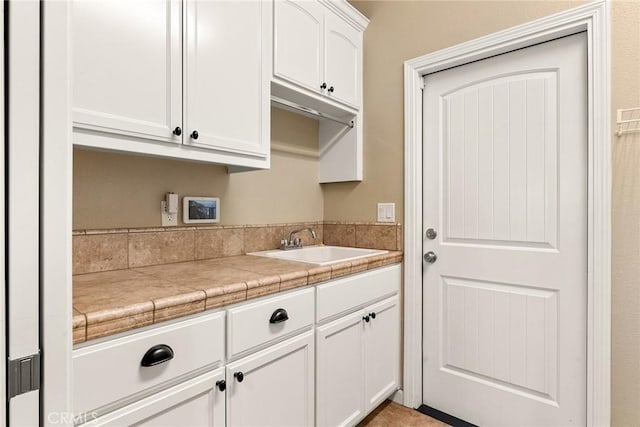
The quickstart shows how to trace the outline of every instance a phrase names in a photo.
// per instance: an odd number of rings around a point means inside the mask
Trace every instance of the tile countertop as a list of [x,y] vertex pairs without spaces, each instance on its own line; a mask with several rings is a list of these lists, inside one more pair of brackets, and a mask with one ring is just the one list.
[[73,275],[73,340],[75,344],[180,317],[270,294],[307,285],[312,285],[332,279],[403,261],[403,252],[392,251],[383,254],[325,266],[246,255],[94,273]]

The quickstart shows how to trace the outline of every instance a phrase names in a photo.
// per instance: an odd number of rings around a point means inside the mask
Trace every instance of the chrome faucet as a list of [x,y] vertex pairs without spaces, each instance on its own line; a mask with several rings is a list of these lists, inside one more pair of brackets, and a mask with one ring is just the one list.
[[301,238],[294,238],[295,234],[305,231],[309,231],[314,241],[317,237],[316,232],[312,228],[308,227],[294,230],[289,234],[289,239],[285,239],[281,240],[281,250],[299,249],[303,247]]

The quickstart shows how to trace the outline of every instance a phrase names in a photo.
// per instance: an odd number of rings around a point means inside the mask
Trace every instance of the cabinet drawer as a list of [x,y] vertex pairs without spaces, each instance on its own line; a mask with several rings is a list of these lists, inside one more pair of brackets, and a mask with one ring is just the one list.
[[[284,336],[296,331],[312,325],[314,320],[314,288],[304,290],[259,301],[251,304],[247,304],[228,310],[228,324],[227,345],[228,357],[231,358],[252,348]],[[272,317],[277,317],[271,321]]]
[[365,305],[373,301],[398,292],[400,288],[401,278],[401,268],[399,264],[374,270],[337,280],[317,287],[317,323]]
[[[84,413],[110,404],[126,397],[198,369],[223,363],[224,357],[224,311],[148,330],[124,337],[81,348],[73,351],[73,379],[74,413]],[[151,366],[142,366],[142,359],[150,349],[159,345],[169,346],[173,352],[173,359]]]

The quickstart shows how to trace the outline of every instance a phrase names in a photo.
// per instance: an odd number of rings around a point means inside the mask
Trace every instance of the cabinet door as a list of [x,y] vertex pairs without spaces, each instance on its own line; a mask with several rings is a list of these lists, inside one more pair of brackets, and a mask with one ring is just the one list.
[[313,332],[311,331],[299,336],[227,365],[227,426],[261,426],[265,427],[292,426],[312,426],[314,419],[314,353]]
[[365,328],[362,310],[318,328],[317,329],[317,426],[339,426],[352,425],[364,415],[364,397],[363,336]]
[[176,0],[111,0],[107,1],[73,0],[72,7],[73,98],[73,115],[74,127],[115,134],[176,143],[180,143],[182,138],[173,134],[174,127],[182,126],[182,70],[181,19],[180,2]]
[[285,0],[275,0],[274,11],[274,75],[311,90],[320,94],[321,90],[323,67],[323,23],[324,9],[317,1]]
[[397,295],[369,307],[366,310],[371,320],[366,324],[365,339],[365,403],[367,412],[373,409],[392,394],[399,387],[400,363],[400,322],[398,297]]
[[325,79],[329,87],[326,92],[330,98],[341,101],[357,108],[361,107],[360,102],[362,50],[362,34],[343,20],[328,11],[325,17]]
[[240,154],[267,156],[269,151],[270,129],[271,19],[273,6],[270,1],[250,0],[245,1],[223,0],[218,1],[196,0],[186,0],[185,5],[186,20],[185,88],[185,143],[193,146]]
[[89,413],[81,417],[88,421],[85,426],[126,426],[181,427],[186,426],[199,427],[221,427],[225,425],[225,407],[224,392],[220,391],[216,385],[218,381],[224,380],[224,367],[180,384],[99,418],[92,420]]

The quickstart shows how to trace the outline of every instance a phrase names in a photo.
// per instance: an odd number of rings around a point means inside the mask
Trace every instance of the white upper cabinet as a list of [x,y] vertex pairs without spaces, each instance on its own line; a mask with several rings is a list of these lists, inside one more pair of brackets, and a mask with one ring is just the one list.
[[194,146],[238,153],[256,154],[265,156],[269,153],[270,127],[270,114],[269,103],[261,101],[270,97],[270,74],[271,64],[269,56],[263,57],[262,52],[269,51],[271,26],[271,3],[259,1],[199,1],[187,0],[186,6],[185,105],[185,143]]
[[274,60],[272,93],[279,97],[322,112],[340,116],[354,116],[361,106],[362,64],[362,46],[363,32],[369,21],[344,0],[274,0]]
[[360,107],[360,92],[362,72],[361,68],[362,60],[362,33],[358,31],[350,24],[333,14],[328,14],[325,19],[325,78],[328,86],[326,92],[329,97],[346,103],[356,108]]
[[180,143],[182,139],[173,134],[174,128],[182,126],[182,73],[181,20],[180,2],[161,0],[144,0],[132,2],[128,0],[90,1],[74,0],[72,11],[73,75],[73,119],[75,127],[166,142]]
[[323,63],[324,58],[323,45],[323,38],[324,8],[318,3],[314,1],[303,1],[279,0],[274,3],[274,18],[276,31],[274,33],[274,75],[317,93],[321,93]]
[[74,144],[94,148],[233,165],[248,168],[268,168],[270,137],[270,81],[272,74],[272,2],[268,0],[231,1],[183,0],[112,0],[106,1],[74,0],[72,10]]
[[363,98],[363,34],[370,21],[345,0],[274,0],[273,58],[273,77],[271,83],[271,94],[274,106],[320,117],[318,140],[320,153],[318,178],[320,183],[359,181],[363,180],[363,116],[362,112]]

